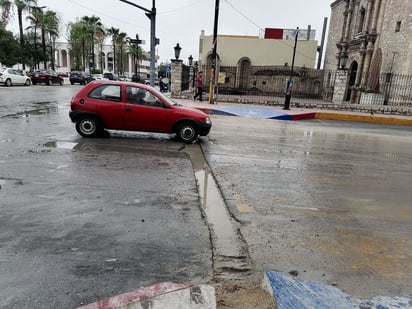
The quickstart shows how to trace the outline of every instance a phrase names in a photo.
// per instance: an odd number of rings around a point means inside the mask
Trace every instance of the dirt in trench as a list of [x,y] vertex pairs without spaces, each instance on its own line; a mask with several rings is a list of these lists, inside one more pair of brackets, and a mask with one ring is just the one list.
[[216,295],[217,309],[225,309],[229,308],[244,309],[276,309],[277,307],[273,298],[267,291],[263,289],[260,282],[250,282],[225,280],[221,280],[218,282],[210,283],[215,287]]

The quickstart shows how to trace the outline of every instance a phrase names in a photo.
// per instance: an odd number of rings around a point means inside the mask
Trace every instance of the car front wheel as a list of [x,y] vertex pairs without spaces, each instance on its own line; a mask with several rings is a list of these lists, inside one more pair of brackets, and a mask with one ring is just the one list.
[[96,117],[90,116],[83,116],[78,120],[76,122],[76,129],[79,134],[84,137],[95,137],[99,135],[103,128],[102,127],[100,122]]
[[193,143],[197,138],[198,136],[198,131],[197,127],[194,123],[190,122],[185,122],[179,126],[176,134],[178,139],[183,142],[189,144]]
[[9,87],[12,85],[11,79],[7,79],[5,83],[6,86]]

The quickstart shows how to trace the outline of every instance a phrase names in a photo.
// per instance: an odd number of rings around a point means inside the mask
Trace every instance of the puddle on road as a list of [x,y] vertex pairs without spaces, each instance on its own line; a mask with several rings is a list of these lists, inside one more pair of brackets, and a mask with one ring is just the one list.
[[44,147],[54,148],[65,149],[73,149],[79,144],[77,143],[68,142],[62,141],[50,141],[43,144]]
[[[214,261],[214,268],[216,276],[221,277],[234,278],[235,274],[248,272],[250,268],[247,246],[241,237],[235,220],[231,217],[214,177],[209,169],[199,144],[193,144],[191,145],[186,145],[181,149],[190,156],[195,173],[202,208],[212,236],[212,241]],[[89,148],[96,149],[95,145],[76,143],[61,141],[50,141],[43,144],[44,147],[66,149],[70,149],[89,150]],[[153,154],[151,150],[149,154]]]
[[214,255],[214,265],[216,276],[225,277],[234,273],[242,273],[250,270],[249,262],[246,245],[239,234],[237,224],[230,215],[213,175],[209,169],[200,147],[197,143],[185,146],[185,151],[190,155],[195,172],[195,177],[197,182],[199,194],[203,210],[211,230]]

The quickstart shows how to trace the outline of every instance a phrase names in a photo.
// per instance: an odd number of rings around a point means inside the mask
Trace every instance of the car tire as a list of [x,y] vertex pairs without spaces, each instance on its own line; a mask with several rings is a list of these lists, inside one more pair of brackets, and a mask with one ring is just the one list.
[[179,125],[176,133],[177,139],[184,143],[189,144],[193,143],[198,137],[198,129],[196,125],[192,122],[187,121]]
[[25,83],[25,86],[30,86],[31,84],[31,83],[30,79],[27,79]]
[[60,80],[59,85],[62,86],[64,82],[62,81],[64,80]]
[[79,134],[84,137],[95,137],[99,136],[103,129],[101,123],[96,117],[92,116],[81,116],[76,122],[76,129]]
[[51,86],[53,85],[53,83],[51,79],[49,80],[48,81],[48,85]]
[[9,87],[12,85],[11,79],[7,79],[5,83],[6,86]]
[[36,82],[32,82],[33,85],[36,85],[38,83]]

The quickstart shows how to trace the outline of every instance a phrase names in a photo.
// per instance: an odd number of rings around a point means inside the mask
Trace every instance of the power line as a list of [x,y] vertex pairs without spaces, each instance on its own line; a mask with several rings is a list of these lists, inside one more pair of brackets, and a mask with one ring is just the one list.
[[224,1],[230,6],[243,17],[249,21],[251,23],[261,30],[265,30],[257,24],[247,16],[238,9],[231,3],[227,0]]
[[145,27],[137,26],[136,24],[128,22],[123,19],[116,18],[112,16],[96,10],[79,3],[75,1],[71,0],[67,0],[67,1],[72,3],[73,4],[83,8],[91,11],[92,12],[96,13],[116,21],[136,27],[146,29],[147,31],[147,27]]

